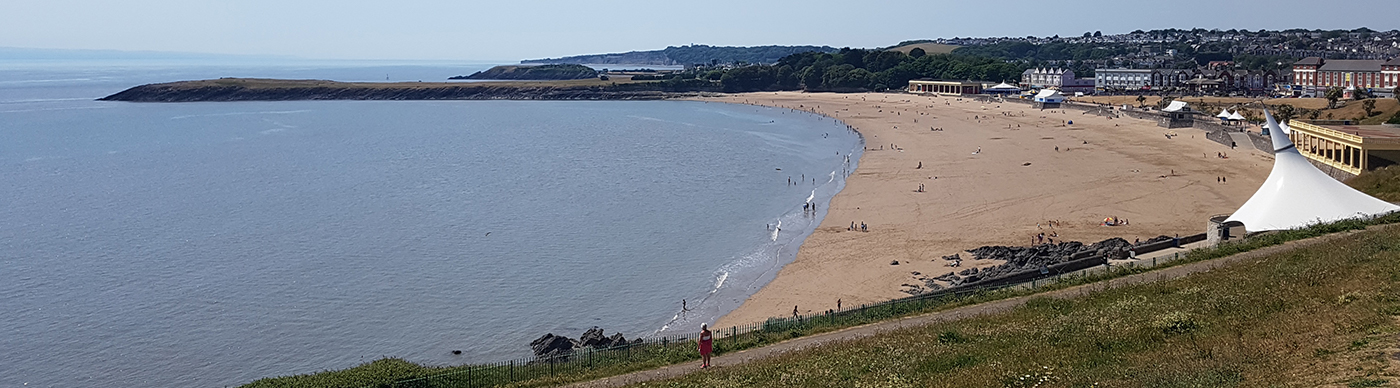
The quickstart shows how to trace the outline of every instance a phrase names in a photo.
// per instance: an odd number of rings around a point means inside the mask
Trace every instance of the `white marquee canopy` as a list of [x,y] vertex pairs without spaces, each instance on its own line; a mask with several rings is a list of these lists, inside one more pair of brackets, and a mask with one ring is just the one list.
[[1225,221],[1240,221],[1248,232],[1294,229],[1313,224],[1380,215],[1400,210],[1400,206],[1385,202],[1358,191],[1332,178],[1316,168],[1297,151],[1287,134],[1265,108],[1265,114],[1275,153],[1274,166],[1269,176],[1257,192]]

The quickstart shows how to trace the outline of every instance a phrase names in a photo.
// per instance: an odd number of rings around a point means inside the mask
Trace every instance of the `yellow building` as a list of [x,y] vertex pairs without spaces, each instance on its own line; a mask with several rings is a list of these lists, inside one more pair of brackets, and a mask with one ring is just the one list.
[[983,90],[983,83],[971,81],[953,81],[921,79],[909,81],[908,92],[913,93],[932,93],[956,95],[967,94],[980,94]]
[[1358,175],[1363,171],[1400,163],[1400,128],[1381,125],[1319,125],[1293,120],[1289,125],[1291,132],[1289,136],[1301,154],[1308,158],[1354,175]]

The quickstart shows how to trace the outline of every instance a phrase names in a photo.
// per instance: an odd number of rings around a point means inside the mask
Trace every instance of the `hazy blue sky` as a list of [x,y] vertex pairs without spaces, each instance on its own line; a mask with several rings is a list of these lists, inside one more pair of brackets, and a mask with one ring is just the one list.
[[404,59],[507,60],[650,49],[689,44],[731,45],[802,44],[860,47],[888,46],[902,40],[962,36],[1078,35],[1089,30],[1116,33],[1157,28],[1281,29],[1294,28],[1350,29],[1363,26],[1379,30],[1400,29],[1400,0],[1055,0],[947,1],[943,0],[783,1],[735,0],[667,1],[540,1],[518,0],[471,1],[421,0],[381,1],[349,0],[325,1],[267,0],[0,0],[0,46],[40,48],[141,50],[239,54],[281,55],[333,59]]

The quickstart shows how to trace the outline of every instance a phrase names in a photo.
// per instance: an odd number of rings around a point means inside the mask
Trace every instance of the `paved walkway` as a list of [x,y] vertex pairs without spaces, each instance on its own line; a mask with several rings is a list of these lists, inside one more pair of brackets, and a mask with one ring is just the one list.
[[[798,338],[763,347],[725,354],[711,358],[713,367],[721,369],[768,358],[788,352],[796,351],[832,343],[850,341],[904,328],[926,326],[938,323],[1011,311],[1035,297],[1073,298],[1113,288],[1181,278],[1192,274],[1209,271],[1238,262],[1308,246],[1352,235],[1359,231],[1353,231],[1299,240],[1216,259],[1177,266],[1044,293],[995,301],[900,319],[880,322]],[[619,387],[630,384],[668,379],[703,371],[699,366],[699,360],[650,370],[640,371],[618,376],[573,384],[567,387]],[[1368,231],[1394,227],[1400,224],[1369,227]],[[1176,249],[1163,250],[1167,255],[1184,250]]]

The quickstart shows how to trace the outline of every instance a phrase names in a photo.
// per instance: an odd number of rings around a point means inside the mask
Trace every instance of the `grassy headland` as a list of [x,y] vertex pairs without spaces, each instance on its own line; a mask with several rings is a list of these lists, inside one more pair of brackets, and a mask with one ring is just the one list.
[[474,73],[468,76],[460,76],[450,77],[450,79],[495,80],[573,80],[595,78],[599,72],[586,66],[571,64],[552,64],[548,65],[529,66],[511,65],[495,66],[487,70]]
[[461,82],[342,82],[322,80],[298,80],[227,78],[140,85],[101,99],[111,101],[154,102],[229,101],[341,100],[429,100],[542,99],[565,100],[595,99],[659,99],[669,97],[676,93],[691,93],[718,90],[718,86],[634,81],[627,77],[616,77],[609,80],[595,78],[555,81],[512,81],[467,83]]

